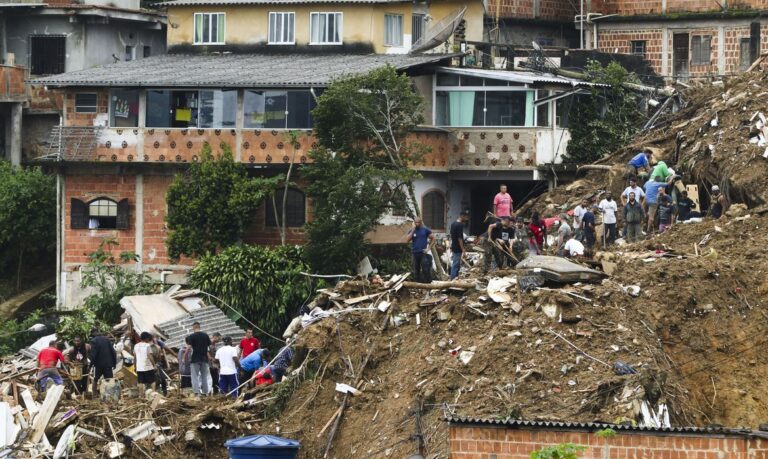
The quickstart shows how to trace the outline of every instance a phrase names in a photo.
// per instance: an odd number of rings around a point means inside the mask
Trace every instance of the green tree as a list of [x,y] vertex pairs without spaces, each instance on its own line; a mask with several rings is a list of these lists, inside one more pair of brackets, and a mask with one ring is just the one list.
[[124,296],[139,295],[155,293],[158,284],[145,274],[136,272],[133,263],[140,260],[135,253],[127,251],[120,252],[117,258],[114,253],[118,244],[114,239],[104,239],[97,250],[89,254],[89,263],[82,272],[81,287],[93,289],[94,293],[84,299],[84,307],[93,312],[94,320],[102,321],[108,324],[118,323],[123,310],[119,303]]
[[530,453],[530,459],[578,459],[578,454],[584,451],[586,447],[569,443],[567,444],[561,444],[544,448]]
[[[311,287],[306,278],[298,273],[308,268],[302,261],[301,247],[287,245],[274,248],[254,245],[241,245],[227,248],[217,255],[203,256],[189,274],[190,283],[193,287],[216,296],[247,318],[276,336],[280,335],[298,308],[311,293]],[[226,313],[233,313],[223,305],[219,305]]]
[[166,219],[169,232],[166,242],[170,258],[176,260],[181,256],[199,257],[208,254],[214,254],[219,250],[239,242],[253,220],[255,211],[266,195],[274,190],[278,179],[250,178],[244,165],[235,162],[229,147],[222,144],[222,151],[218,158],[213,157],[210,145],[206,143],[202,149],[200,162],[192,163],[186,173],[175,177],[167,192],[168,214]]
[[593,88],[591,96],[575,96],[572,101],[569,113],[569,128],[571,136],[564,161],[574,163],[591,163],[623,146],[631,139],[640,127],[642,116],[635,93],[624,87],[621,83],[640,83],[636,76],[630,73],[618,63],[614,61],[603,67],[599,62],[590,60],[585,69],[590,81],[608,85],[608,88]]
[[16,290],[20,290],[25,257],[30,251],[50,251],[55,244],[56,212],[56,197],[55,180],[52,176],[44,175],[39,168],[25,169],[11,166],[8,162],[0,160],[0,249],[14,258],[16,269]]
[[354,76],[333,82],[318,99],[318,104],[313,113],[315,132],[320,147],[309,153],[313,161],[301,170],[311,183],[307,191],[315,206],[314,220],[307,225],[309,241],[305,254],[314,271],[324,273],[342,273],[352,271],[367,250],[363,235],[372,229],[383,213],[397,203],[404,189],[408,196],[407,209],[411,216],[420,214],[413,187],[413,180],[419,176],[410,166],[421,159],[428,148],[409,139],[408,135],[414,127],[423,122],[423,100],[413,90],[410,80],[406,75],[399,75],[393,67],[387,66],[363,75]]

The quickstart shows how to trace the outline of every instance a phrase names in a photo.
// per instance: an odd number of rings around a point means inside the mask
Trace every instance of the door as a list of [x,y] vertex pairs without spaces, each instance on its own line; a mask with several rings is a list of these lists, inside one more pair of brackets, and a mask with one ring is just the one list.
[[687,77],[689,74],[689,33],[677,33],[673,35],[673,76],[680,77]]
[[741,38],[740,41],[739,67],[741,71],[747,70],[751,64],[753,60],[751,52],[751,38]]

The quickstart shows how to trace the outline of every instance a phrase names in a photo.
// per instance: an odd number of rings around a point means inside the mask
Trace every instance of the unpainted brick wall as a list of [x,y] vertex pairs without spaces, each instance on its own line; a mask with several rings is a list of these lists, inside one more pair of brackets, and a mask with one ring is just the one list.
[[620,432],[613,438],[605,439],[597,437],[594,433],[585,431],[511,428],[500,426],[451,425],[449,429],[450,459],[529,459],[530,453],[544,447],[567,443],[586,446],[586,450],[578,455],[583,459],[694,459],[755,459],[768,457],[768,441],[736,435],[731,436],[696,434],[680,434],[640,432]]
[[[661,14],[677,12],[705,12],[709,11],[718,12],[722,10],[718,3],[710,0],[667,0],[665,3],[660,0],[642,1],[620,0],[597,0],[591,2],[591,12],[598,12],[604,14],[639,15],[640,14]],[[755,9],[760,10],[768,8],[768,3],[764,0],[730,0],[727,5],[731,9]]]
[[[521,19],[538,19],[554,21],[572,22],[576,13],[575,4],[567,0],[490,0],[487,12],[488,17],[512,18]],[[538,11],[536,11],[535,2],[538,3]]]

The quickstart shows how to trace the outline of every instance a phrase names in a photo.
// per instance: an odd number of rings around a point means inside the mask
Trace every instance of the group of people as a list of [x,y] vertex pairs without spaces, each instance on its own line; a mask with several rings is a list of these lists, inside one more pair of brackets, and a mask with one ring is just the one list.
[[[201,329],[200,323],[195,322],[192,327],[192,333],[185,338],[185,345],[180,348],[177,354],[180,389],[191,389],[194,394],[205,395],[212,393],[230,394],[237,398],[241,380],[253,385],[269,384],[281,381],[292,361],[293,349],[288,345],[282,347],[274,359],[267,348],[262,348],[252,329],[248,329],[244,338],[235,346],[231,337],[216,332],[209,335]],[[55,340],[37,354],[38,368],[37,379],[40,389],[44,390],[52,384],[63,385],[62,373],[71,378],[78,393],[86,393],[89,374],[93,370],[92,392],[98,392],[98,383],[101,378],[113,378],[113,372],[117,364],[117,354],[112,343],[108,338],[94,330],[90,342],[86,343],[79,337],[75,337],[71,347],[62,353],[63,345]],[[128,338],[123,349],[129,349],[133,361],[138,383],[146,388],[158,388],[167,396],[169,367],[166,355],[170,351],[162,340],[147,331]]]

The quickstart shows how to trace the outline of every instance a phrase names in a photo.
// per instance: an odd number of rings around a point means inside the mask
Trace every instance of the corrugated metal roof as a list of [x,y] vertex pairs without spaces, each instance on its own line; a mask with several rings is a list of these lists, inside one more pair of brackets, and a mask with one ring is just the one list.
[[222,337],[228,336],[232,338],[234,343],[238,343],[246,334],[235,322],[225,315],[222,310],[215,306],[208,306],[193,311],[186,315],[158,324],[157,327],[166,338],[166,345],[173,348],[178,348],[184,345],[186,337],[192,333],[192,324],[195,322],[200,322],[202,331],[210,335],[216,332],[221,333]]
[[158,3],[157,5],[166,7],[181,6],[195,6],[218,5],[234,5],[283,4],[289,4],[293,5],[298,4],[371,4],[394,3],[408,3],[410,0],[177,0]]
[[571,86],[584,86],[589,87],[594,86],[607,87],[608,85],[592,83],[572,78],[564,77],[548,73],[542,73],[518,71],[495,70],[468,68],[440,67],[439,71],[446,73],[501,80],[525,84],[540,84],[544,83]]
[[451,417],[444,419],[453,424],[480,425],[537,428],[568,430],[585,430],[592,431],[610,428],[617,431],[626,431],[656,433],[667,433],[709,435],[724,435],[757,436],[764,437],[766,433],[743,428],[731,428],[719,426],[701,427],[644,427],[594,422],[570,422],[548,421],[536,421],[509,419],[505,420],[462,417]]
[[295,87],[326,86],[334,79],[347,75],[361,74],[386,65],[391,65],[400,70],[444,60],[460,54],[426,54],[422,55],[376,54],[361,55],[339,54],[239,54],[200,55],[169,54],[113,64],[35,79],[31,83],[57,87],[74,86],[151,87]]

